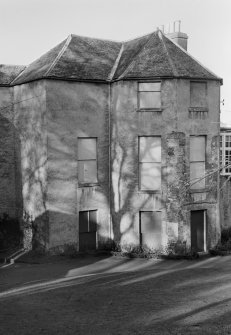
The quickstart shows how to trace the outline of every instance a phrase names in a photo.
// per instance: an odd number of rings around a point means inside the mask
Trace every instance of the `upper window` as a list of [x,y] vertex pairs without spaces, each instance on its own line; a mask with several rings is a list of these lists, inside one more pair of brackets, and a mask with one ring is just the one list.
[[190,136],[190,187],[192,190],[197,189],[204,189],[205,187],[205,136]]
[[139,188],[142,190],[146,190],[159,191],[161,188],[161,137],[145,136],[147,137],[139,137]]
[[190,82],[190,107],[203,108],[207,108],[207,83],[205,82]]
[[220,155],[221,173],[224,175],[231,175],[231,133],[221,133],[220,140]]
[[96,183],[97,181],[97,151],[96,146],[97,148],[97,142],[96,138],[78,138],[78,177],[79,183]]
[[160,109],[161,107],[161,82],[154,82],[150,83],[145,82],[147,83],[138,83],[138,97],[139,109]]

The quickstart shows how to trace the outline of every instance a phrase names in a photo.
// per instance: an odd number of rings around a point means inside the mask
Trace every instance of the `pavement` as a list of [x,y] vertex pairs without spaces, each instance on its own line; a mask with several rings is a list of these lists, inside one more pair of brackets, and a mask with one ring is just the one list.
[[185,260],[129,259],[124,257],[98,256],[78,256],[73,259],[65,257],[32,258],[23,263],[17,263],[0,268],[0,335],[53,334],[98,334],[102,335],[141,334],[231,334],[231,256],[219,257],[212,257],[196,260]]

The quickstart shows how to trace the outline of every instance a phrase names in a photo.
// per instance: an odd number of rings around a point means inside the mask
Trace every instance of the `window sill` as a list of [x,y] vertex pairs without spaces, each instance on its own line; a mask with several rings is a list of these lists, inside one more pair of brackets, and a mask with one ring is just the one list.
[[189,107],[188,110],[190,112],[208,112],[208,108],[206,107]]
[[161,194],[161,190],[138,190],[138,193],[142,194],[146,193],[144,194],[155,194],[160,195]]
[[163,108],[141,108],[137,109],[137,112],[162,112],[163,110]]
[[206,188],[202,188],[204,189],[198,189],[188,191],[191,193],[204,193],[208,192],[208,189]]
[[78,184],[78,188],[91,187],[99,186],[100,185],[97,181],[96,183],[80,183]]

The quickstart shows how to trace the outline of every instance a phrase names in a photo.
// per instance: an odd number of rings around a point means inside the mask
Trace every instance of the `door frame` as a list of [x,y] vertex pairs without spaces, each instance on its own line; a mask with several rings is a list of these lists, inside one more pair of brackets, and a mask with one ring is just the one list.
[[[78,250],[80,246],[80,239],[79,224],[79,213],[82,212],[88,212],[88,221],[89,219],[89,212],[92,211],[96,211],[96,228],[97,226],[96,233],[96,248],[95,250],[99,249],[98,248],[98,209],[86,209],[82,210],[79,210],[78,213]],[[88,223],[89,225],[89,220]]]

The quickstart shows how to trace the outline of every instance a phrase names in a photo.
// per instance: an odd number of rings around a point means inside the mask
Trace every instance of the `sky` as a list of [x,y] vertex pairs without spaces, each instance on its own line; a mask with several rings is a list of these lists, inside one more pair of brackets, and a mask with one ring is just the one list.
[[189,35],[188,46],[188,52],[214,73],[223,78],[223,85],[221,89],[221,100],[224,100],[224,105],[221,104],[221,121],[231,125],[231,21],[230,17],[231,9],[231,0],[225,0],[0,0],[0,43],[1,47],[0,58],[0,64],[8,64],[27,65],[36,59],[63,40],[70,34],[122,41],[141,36],[154,31],[161,25],[172,26],[174,21],[181,20],[181,31]]

